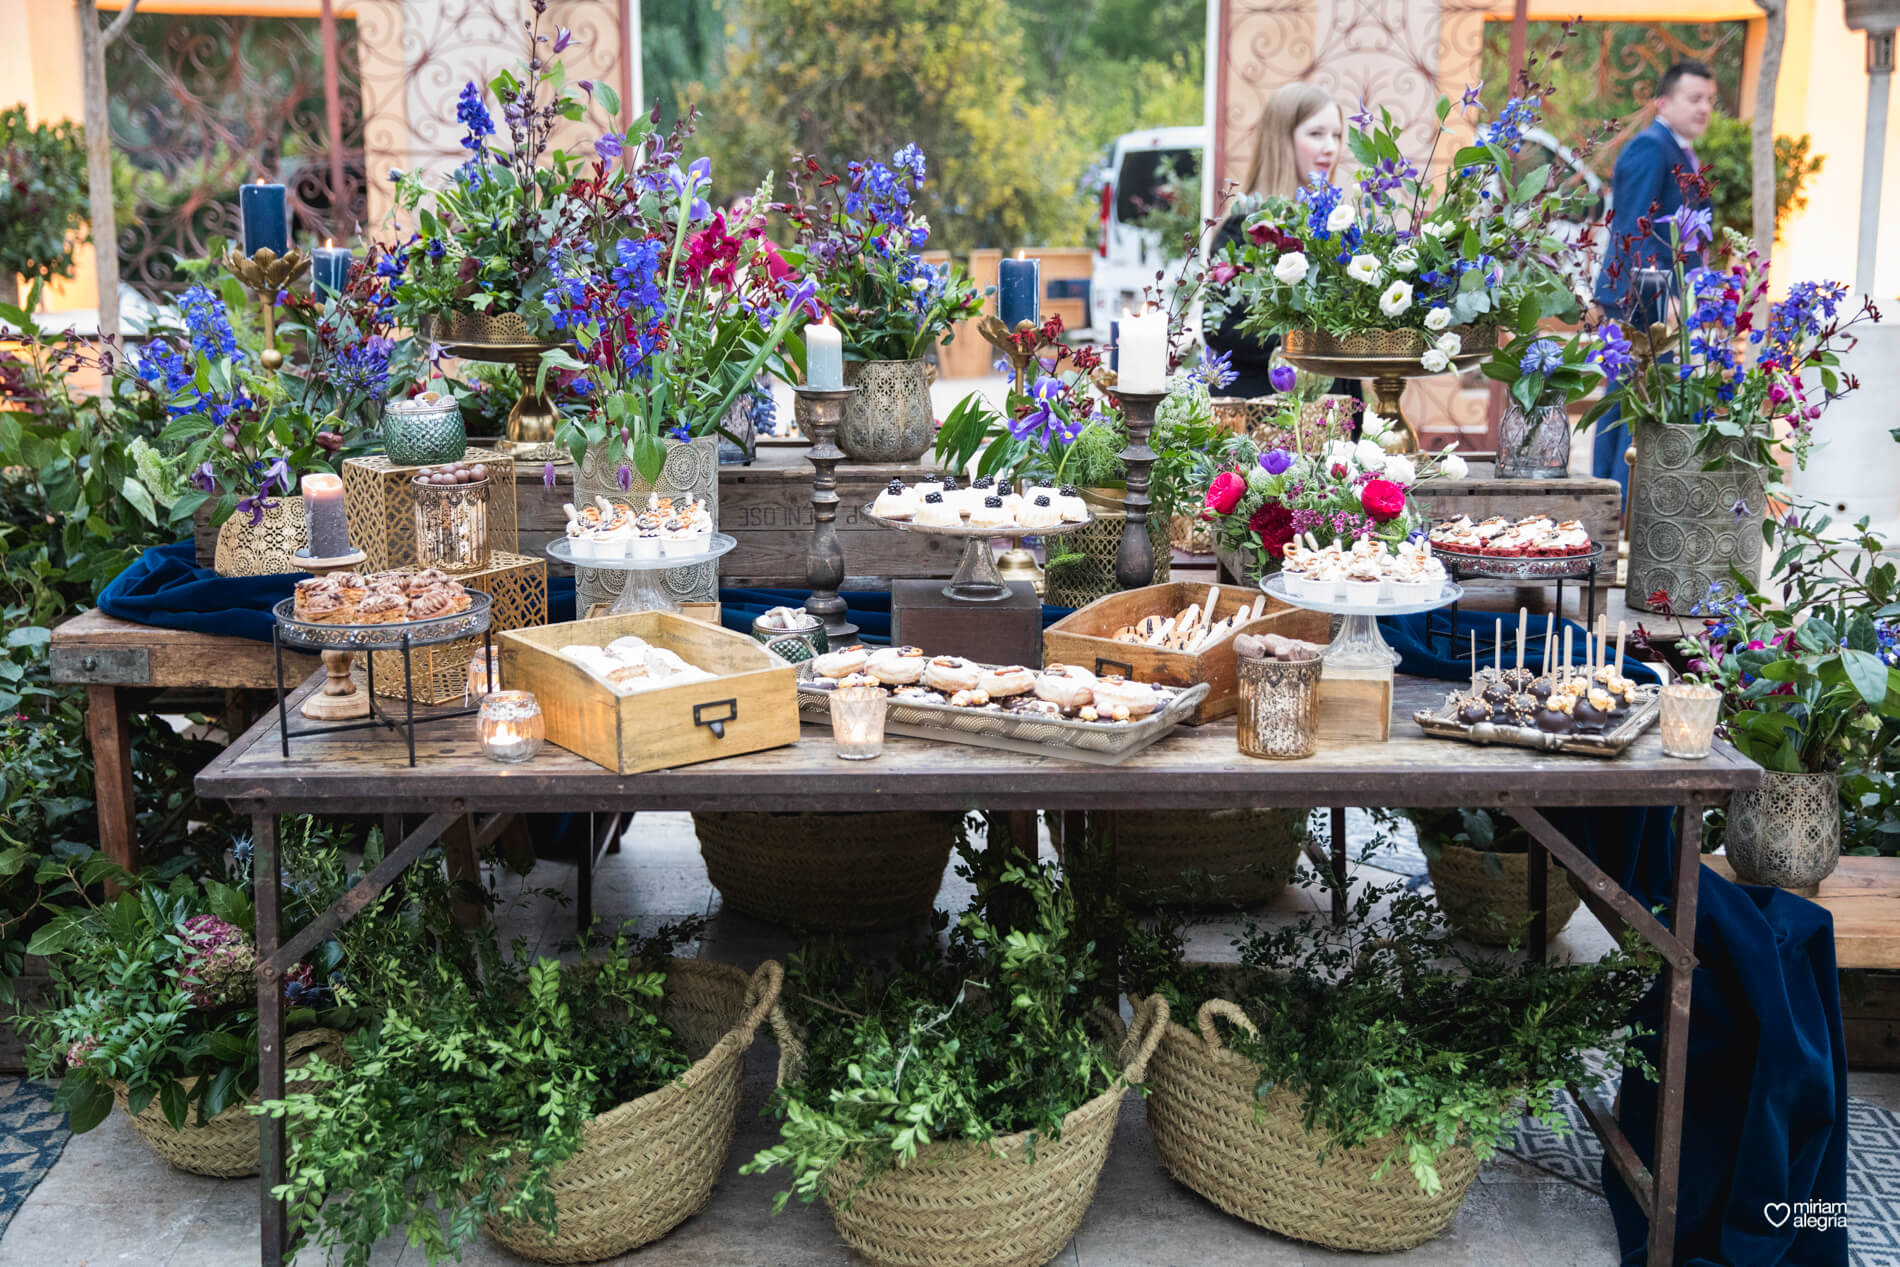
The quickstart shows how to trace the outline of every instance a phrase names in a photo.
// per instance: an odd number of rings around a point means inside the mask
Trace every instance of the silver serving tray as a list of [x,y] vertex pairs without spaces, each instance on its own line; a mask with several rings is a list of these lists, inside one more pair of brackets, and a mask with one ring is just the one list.
[[[1030,717],[891,698],[885,727],[888,733],[1113,766],[1157,742],[1186,721],[1212,690],[1205,682],[1180,692],[1153,714],[1138,721],[1116,723]],[[798,707],[802,721],[830,726],[830,692],[808,685],[816,675],[809,661],[799,665]]]
[[483,591],[469,590],[470,606],[463,611],[436,618],[373,624],[324,623],[297,619],[294,613],[294,597],[283,599],[273,607],[282,641],[287,645],[318,650],[333,649],[401,649],[406,641],[410,647],[433,645],[484,632],[490,625],[492,597]]
[[1540,751],[1608,758],[1617,757],[1657,721],[1660,711],[1660,687],[1653,685],[1638,685],[1639,702],[1620,722],[1600,734],[1551,734],[1533,727],[1519,727],[1486,722],[1469,727],[1456,720],[1456,706],[1450,694],[1440,709],[1416,711],[1414,721],[1428,737],[1464,741],[1482,746],[1497,745],[1521,747]]
[[1566,579],[1585,576],[1600,565],[1604,552],[1603,545],[1595,544],[1589,552],[1577,555],[1500,557],[1476,555],[1433,545],[1432,553],[1460,576],[1496,579]]

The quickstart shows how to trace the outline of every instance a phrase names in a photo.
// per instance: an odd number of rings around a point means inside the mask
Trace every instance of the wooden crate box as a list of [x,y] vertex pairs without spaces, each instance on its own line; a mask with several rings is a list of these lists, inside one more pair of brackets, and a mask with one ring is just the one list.
[[[1173,651],[1114,640],[1113,633],[1148,616],[1171,617],[1194,603],[1204,607],[1212,587],[1205,583],[1181,581],[1110,594],[1068,615],[1043,632],[1043,664],[1074,664],[1098,674],[1120,673],[1134,680],[1180,687],[1210,683],[1210,693],[1187,722],[1193,726],[1237,712],[1238,692],[1233,634],[1200,653]],[[1298,609],[1268,596],[1263,616],[1235,631],[1263,635],[1270,633],[1322,643],[1330,637],[1327,614]],[[1219,620],[1252,605],[1261,592],[1236,586],[1223,586],[1215,603],[1213,618]]]
[[[393,465],[385,455],[345,459],[343,466],[346,517],[352,543],[368,555],[364,571],[404,568],[417,563],[413,479],[422,467]],[[516,471],[513,458],[487,449],[469,447],[460,460],[483,463],[489,466],[489,545],[492,553],[515,553],[522,550],[518,528]]]
[[[623,775],[687,765],[796,743],[799,736],[795,670],[750,637],[671,613],[645,612],[508,632],[502,635],[502,681],[509,688],[533,691],[544,713],[548,741]],[[673,651],[692,664],[717,678],[622,697],[559,653],[562,647],[577,645],[603,646],[628,634]]]
[[[454,577],[469,589],[491,594],[491,637],[502,631],[546,624],[547,616],[547,561],[506,553],[493,555],[488,568]],[[465,696],[468,664],[480,654],[483,638],[477,635],[447,643],[418,648],[411,651],[414,698],[420,704],[460,702]],[[403,662],[401,652],[373,652],[376,695],[388,698],[404,699]],[[412,564],[395,570],[410,572],[420,570]]]

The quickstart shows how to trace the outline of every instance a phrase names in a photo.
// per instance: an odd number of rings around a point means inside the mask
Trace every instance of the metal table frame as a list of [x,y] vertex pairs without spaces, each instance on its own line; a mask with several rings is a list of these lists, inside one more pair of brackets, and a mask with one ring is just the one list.
[[[1085,827],[1100,850],[1098,870],[1112,876],[1117,809],[1329,806],[1333,831],[1328,866],[1345,873],[1344,810],[1348,805],[1495,808],[1521,822],[1539,846],[1530,851],[1531,953],[1542,955],[1546,928],[1542,902],[1550,855],[1581,882],[1584,901],[1612,930],[1631,929],[1660,953],[1668,1003],[1662,1030],[1654,1166],[1645,1168],[1608,1108],[1572,1087],[1607,1153],[1650,1219],[1649,1262],[1673,1262],[1703,809],[1760,780],[1759,769],[1722,744],[1706,762],[1592,762],[1429,741],[1343,747],[1304,762],[1250,762],[1234,753],[1231,726],[1217,722],[1177,736],[1124,766],[1101,767],[916,740],[893,739],[873,778],[840,770],[823,735],[809,731],[800,746],[644,775],[620,777],[551,746],[529,764],[479,778],[448,749],[410,770],[398,746],[367,774],[361,752],[337,761],[276,762],[276,718],[267,716],[199,777],[200,794],[226,799],[253,815],[261,1098],[280,1098],[285,1088],[282,978],[289,968],[382,892],[431,846],[470,815],[476,824],[447,856],[455,879],[473,879],[474,852],[500,834],[510,813],[550,808],[609,815],[640,810],[822,811],[884,809],[1013,811],[1018,832],[1029,810],[1061,810],[1065,833]],[[327,912],[286,943],[281,934],[278,813],[383,813],[390,847],[385,859]],[[1551,824],[1537,806],[1601,806],[1662,803],[1679,808],[1681,828],[1668,923],[1658,919]],[[289,1238],[285,1204],[269,1196],[286,1167],[285,1123],[262,1119],[261,1263],[280,1267]],[[1401,678],[1393,706],[1402,720],[1437,684]],[[1335,918],[1343,915],[1344,887],[1336,887]],[[1421,766],[1398,765],[1402,748]]]

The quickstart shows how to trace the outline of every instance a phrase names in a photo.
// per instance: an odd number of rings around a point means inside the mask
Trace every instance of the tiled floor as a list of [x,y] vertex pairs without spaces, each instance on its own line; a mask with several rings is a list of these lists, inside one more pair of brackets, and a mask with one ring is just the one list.
[[[202,1179],[171,1170],[144,1148],[116,1113],[101,1128],[72,1140],[60,1161],[16,1215],[0,1246],[0,1267],[233,1267],[257,1261],[255,1182]],[[1170,1179],[1156,1158],[1139,1097],[1128,1098],[1098,1194],[1078,1236],[1055,1262],[1072,1267],[1214,1267],[1224,1264],[1272,1266],[1369,1260],[1291,1243],[1233,1218]],[[647,1267],[790,1267],[851,1263],[822,1208],[770,1213],[773,1177],[739,1177],[737,1166],[776,1137],[773,1122],[758,1115],[773,1077],[775,1051],[762,1042],[752,1052],[738,1134],[726,1174],[708,1207],[665,1238],[620,1262]],[[1448,1235],[1417,1250],[1379,1258],[1380,1263],[1544,1267],[1614,1264],[1615,1242],[1607,1206],[1593,1194],[1503,1157],[1486,1168]],[[626,850],[606,860],[595,891],[601,917],[650,919],[706,912],[712,921],[697,953],[750,967],[790,949],[794,939],[781,929],[720,909],[685,815],[642,815]],[[562,951],[572,934],[572,912],[535,897],[500,917],[506,929],[543,953]],[[1580,956],[1607,947],[1607,937],[1585,909],[1574,918],[1556,948]],[[1855,1077],[1852,1093],[1891,1105],[1900,1102],[1900,1077]],[[572,868],[545,862],[516,886],[572,889]],[[374,1254],[374,1267],[421,1267],[423,1253],[390,1243]],[[466,1248],[465,1264],[512,1264],[522,1261],[482,1240]],[[1205,925],[1194,936],[1197,952],[1221,954],[1233,926]],[[955,910],[967,900],[968,887],[953,875],[948,877],[939,904]],[[1275,904],[1284,913],[1311,905],[1297,889]]]

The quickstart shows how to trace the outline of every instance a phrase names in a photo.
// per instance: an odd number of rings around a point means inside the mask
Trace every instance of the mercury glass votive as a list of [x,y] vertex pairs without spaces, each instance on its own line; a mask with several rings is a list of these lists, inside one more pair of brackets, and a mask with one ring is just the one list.
[[495,688],[500,685],[500,648],[491,646],[487,662],[478,651],[471,656],[466,672],[464,704],[478,702],[491,692],[491,682]]
[[839,757],[848,760],[866,760],[878,757],[882,752],[888,703],[888,697],[882,688],[874,686],[839,687],[830,696],[832,727]]
[[512,690],[492,692],[483,698],[477,720],[478,737],[484,755],[498,762],[510,764],[525,762],[533,758],[543,745],[545,738],[545,722],[537,700],[532,692]]
[[1663,753],[1670,757],[1690,759],[1707,758],[1711,752],[1715,726],[1723,693],[1713,686],[1678,682],[1662,687],[1659,729]]

